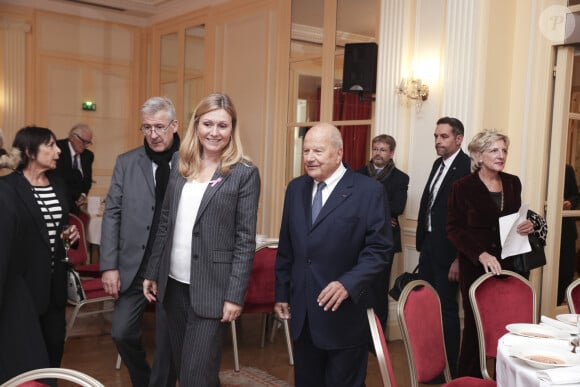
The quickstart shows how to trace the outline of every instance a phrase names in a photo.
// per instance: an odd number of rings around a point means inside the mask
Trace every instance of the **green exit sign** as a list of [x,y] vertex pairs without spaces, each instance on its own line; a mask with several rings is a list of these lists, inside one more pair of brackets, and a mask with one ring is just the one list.
[[96,111],[96,104],[91,101],[84,101],[82,105],[82,110],[89,111]]

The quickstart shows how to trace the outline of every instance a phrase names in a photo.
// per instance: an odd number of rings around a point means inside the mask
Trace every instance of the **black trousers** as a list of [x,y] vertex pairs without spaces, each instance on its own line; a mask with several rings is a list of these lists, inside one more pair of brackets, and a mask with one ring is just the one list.
[[459,306],[457,301],[459,282],[449,282],[448,275],[450,265],[442,265],[438,262],[450,260],[446,257],[437,257],[438,252],[433,247],[432,233],[427,233],[422,246],[419,261],[419,272],[420,278],[430,283],[437,292],[441,303],[443,328],[448,361],[451,372],[455,375],[455,369],[459,352],[460,334]]

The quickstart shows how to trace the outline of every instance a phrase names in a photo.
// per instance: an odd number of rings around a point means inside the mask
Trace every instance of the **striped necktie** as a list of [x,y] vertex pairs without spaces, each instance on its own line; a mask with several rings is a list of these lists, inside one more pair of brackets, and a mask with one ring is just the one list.
[[429,229],[431,224],[431,210],[434,202],[435,196],[435,188],[438,182],[441,177],[445,167],[445,164],[442,162],[435,178],[431,187],[429,191],[428,204],[427,210],[426,225],[427,229]]

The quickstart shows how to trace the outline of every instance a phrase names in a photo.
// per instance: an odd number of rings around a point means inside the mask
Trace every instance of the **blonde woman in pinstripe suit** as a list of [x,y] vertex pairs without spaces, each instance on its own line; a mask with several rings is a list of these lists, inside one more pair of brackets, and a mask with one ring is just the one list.
[[259,170],[243,157],[239,135],[236,129],[237,114],[230,98],[223,94],[210,94],[198,104],[178,153],[171,162],[179,168],[173,168],[164,201],[158,231],[145,276],[143,291],[149,301],[160,300],[166,309],[172,350],[171,356],[182,387],[206,386],[219,386],[222,340],[227,324],[240,315],[254,255],[256,223],[260,184]]

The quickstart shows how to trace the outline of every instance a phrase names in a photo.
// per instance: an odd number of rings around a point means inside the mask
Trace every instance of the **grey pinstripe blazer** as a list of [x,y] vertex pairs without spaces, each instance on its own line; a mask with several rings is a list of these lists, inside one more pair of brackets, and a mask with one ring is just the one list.
[[[197,315],[206,318],[221,318],[223,314],[223,304],[226,300],[242,306],[250,274],[255,248],[255,237],[258,203],[260,188],[260,179],[257,167],[241,161],[232,167],[228,175],[222,175],[218,169],[214,174],[202,198],[192,232],[191,268],[189,293],[192,307]],[[145,274],[145,278],[158,281],[158,300],[163,301],[170,266],[173,237],[178,206],[185,180],[179,173],[177,167],[172,169],[161,213],[158,231]],[[172,160],[172,165],[178,166],[178,152]]]

